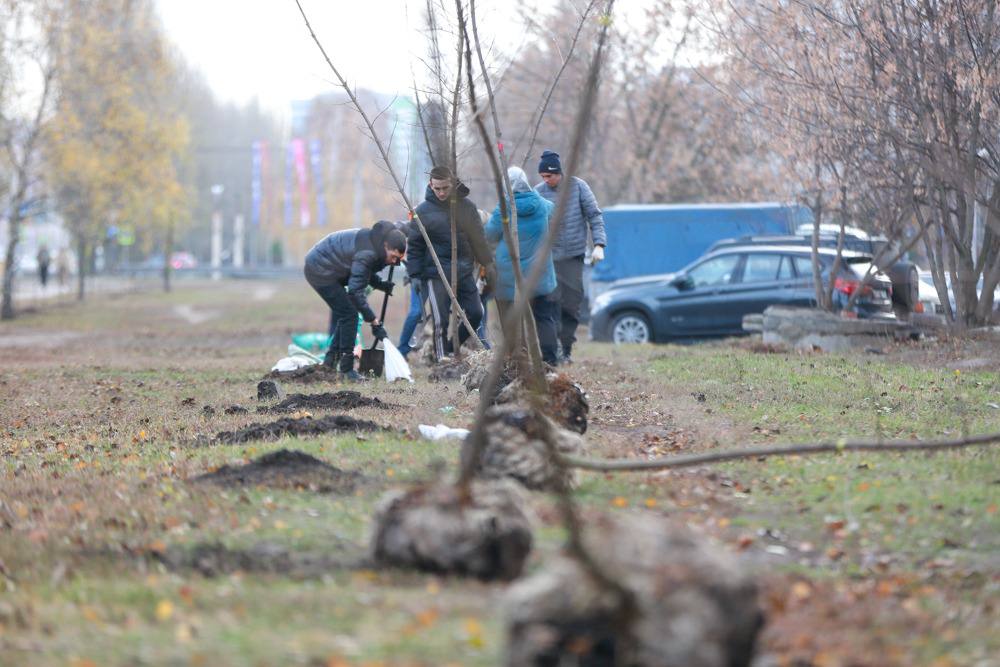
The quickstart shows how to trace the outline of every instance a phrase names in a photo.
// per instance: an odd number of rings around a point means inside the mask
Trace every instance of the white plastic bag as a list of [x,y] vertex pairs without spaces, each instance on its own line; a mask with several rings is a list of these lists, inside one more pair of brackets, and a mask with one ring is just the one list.
[[461,428],[453,428],[443,424],[438,424],[434,426],[419,423],[418,427],[420,434],[425,438],[434,441],[450,438],[464,440],[468,435],[470,430]]
[[313,365],[317,362],[305,357],[296,355],[283,358],[277,361],[271,370],[273,371],[286,372],[296,370],[305,366]]
[[383,340],[384,354],[384,371],[386,380],[391,383],[398,379],[405,379],[412,383],[414,382],[410,369],[408,364],[403,356],[390,340],[387,338]]

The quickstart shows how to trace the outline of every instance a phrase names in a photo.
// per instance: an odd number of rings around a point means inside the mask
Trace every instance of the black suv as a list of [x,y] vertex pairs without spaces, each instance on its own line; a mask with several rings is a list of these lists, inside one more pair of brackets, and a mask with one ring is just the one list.
[[[745,315],[763,312],[768,306],[778,305],[810,307],[816,305],[811,248],[798,245],[759,245],[751,243],[722,248],[708,253],[677,273],[616,281],[593,300],[590,327],[592,340],[622,343],[639,343],[665,341],[676,338],[698,338],[744,334],[742,320]],[[862,290],[851,310],[856,317],[895,319],[891,301],[892,285],[884,274],[876,272],[868,285],[862,287],[861,282],[872,260],[872,255],[844,250],[838,273],[832,277],[835,304],[843,310],[854,291]],[[823,282],[828,285],[837,250],[823,247],[818,252]]]
[[[888,267],[881,267],[892,283],[894,308],[899,316],[908,316],[919,302],[919,269],[914,263],[907,261],[899,261]],[[709,252],[719,249],[736,246],[755,245],[791,245],[811,247],[813,229],[811,224],[797,226],[795,235],[776,235],[746,236],[718,241],[709,248]],[[888,259],[897,254],[890,241],[883,235],[872,235],[860,229],[852,227],[845,227],[843,249],[866,254],[874,258],[882,256]],[[840,225],[828,224],[821,224],[818,247],[836,249],[840,233]]]

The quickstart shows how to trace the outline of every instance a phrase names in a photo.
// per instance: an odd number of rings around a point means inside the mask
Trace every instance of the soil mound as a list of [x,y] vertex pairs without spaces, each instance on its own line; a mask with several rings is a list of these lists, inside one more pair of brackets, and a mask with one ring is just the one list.
[[272,371],[266,375],[264,379],[275,379],[283,381],[306,383],[323,382],[336,383],[340,381],[337,370],[322,364],[316,364],[289,371]]
[[257,412],[280,413],[286,413],[306,409],[325,409],[348,410],[363,407],[373,407],[385,409],[390,409],[396,406],[384,402],[377,398],[365,397],[358,392],[345,390],[336,392],[327,392],[319,394],[303,394],[297,393],[288,395],[284,400],[273,406],[266,408],[259,408]]
[[292,450],[282,449],[262,456],[247,464],[234,466],[225,465],[213,472],[198,476],[192,481],[217,484],[224,486],[262,486],[285,489],[307,489],[315,492],[344,494],[352,492],[364,478],[360,473],[341,470],[303,452]]
[[253,572],[274,573],[295,578],[314,578],[323,576],[334,570],[360,567],[363,563],[364,553],[356,547],[343,546],[334,550],[325,549],[320,552],[310,552],[292,551],[280,545],[269,543],[259,543],[245,549],[230,548],[218,543],[203,543],[190,547],[171,547],[163,552],[154,554],[155,558],[172,570],[194,570],[206,577],[214,577],[239,572]]
[[312,436],[327,433],[358,432],[367,432],[385,430],[382,426],[370,421],[357,419],[346,415],[330,415],[316,420],[310,417],[296,418],[283,418],[271,423],[256,423],[236,431],[224,431],[217,434],[214,441],[220,444],[238,444],[258,440],[274,440],[286,435],[299,436]]

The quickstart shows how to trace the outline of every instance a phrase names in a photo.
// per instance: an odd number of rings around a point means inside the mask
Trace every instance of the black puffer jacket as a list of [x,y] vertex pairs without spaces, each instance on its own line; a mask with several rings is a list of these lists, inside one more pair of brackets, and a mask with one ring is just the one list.
[[[459,183],[456,189],[457,199],[455,206],[457,225],[457,241],[458,275],[460,279],[474,278],[474,262],[487,266],[494,261],[484,235],[482,223],[474,203],[468,199],[469,189],[463,184]],[[425,200],[416,207],[415,212],[424,226],[445,273],[451,279],[451,247],[450,200],[440,201],[428,185],[425,195]],[[414,221],[410,226],[408,233],[407,270],[410,277],[419,279],[440,278],[420,230]]]
[[365,290],[368,285],[380,289],[385,288],[385,282],[375,275],[387,265],[383,241],[385,234],[398,227],[395,222],[379,221],[370,229],[352,229],[335,232],[320,240],[306,255],[304,273],[309,284],[317,288],[337,284],[347,287],[349,297],[367,323],[377,319],[365,297]]

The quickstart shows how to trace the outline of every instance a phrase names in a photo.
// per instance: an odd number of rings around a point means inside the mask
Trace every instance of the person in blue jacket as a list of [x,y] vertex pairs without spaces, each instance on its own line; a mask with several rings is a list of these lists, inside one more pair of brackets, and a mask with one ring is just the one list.
[[[549,219],[554,205],[532,189],[524,171],[518,167],[510,167],[508,173],[517,213],[517,232],[521,273],[526,280],[536,262],[543,262],[545,266],[541,278],[532,295],[531,306],[537,329],[543,361],[553,366],[557,363],[557,336],[559,305],[555,299],[556,275],[551,252],[541,256],[542,247],[549,228]],[[501,316],[509,309],[515,296],[515,287],[513,262],[504,239],[500,208],[498,204],[486,225],[485,232],[488,242],[497,243],[496,259],[498,284],[495,295]],[[518,342],[510,347],[516,349]]]

